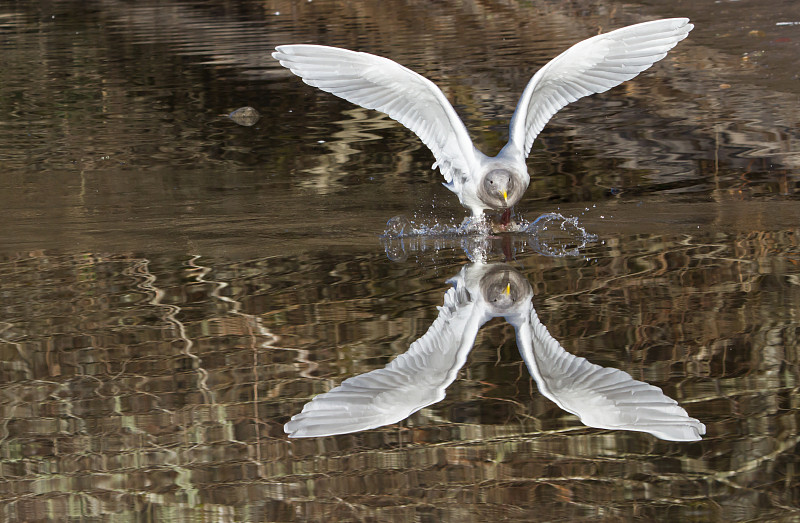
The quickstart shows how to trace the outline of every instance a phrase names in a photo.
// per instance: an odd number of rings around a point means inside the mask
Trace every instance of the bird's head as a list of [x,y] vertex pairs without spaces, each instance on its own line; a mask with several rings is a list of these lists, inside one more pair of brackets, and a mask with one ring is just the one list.
[[486,174],[480,187],[479,197],[492,208],[497,209],[503,209],[511,207],[519,201],[525,189],[514,175],[512,171],[506,169],[498,168],[490,171]]

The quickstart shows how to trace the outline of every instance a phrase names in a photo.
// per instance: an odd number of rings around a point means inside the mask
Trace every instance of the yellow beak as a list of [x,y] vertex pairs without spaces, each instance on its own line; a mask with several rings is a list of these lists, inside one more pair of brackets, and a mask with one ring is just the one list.
[[502,192],[503,197],[505,202],[507,203],[507,192],[508,191],[504,190]]
[[504,292],[505,295],[510,295],[510,283],[507,283],[507,286]]

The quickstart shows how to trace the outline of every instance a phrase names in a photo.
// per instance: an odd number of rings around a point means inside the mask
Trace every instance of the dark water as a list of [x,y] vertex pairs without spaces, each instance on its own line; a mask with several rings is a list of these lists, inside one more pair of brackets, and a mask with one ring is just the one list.
[[[21,521],[278,521],[697,520],[792,520],[798,517],[798,336],[800,332],[800,110],[796,59],[800,44],[800,4],[788,1],[696,3],[324,1],[313,2],[12,2],[0,4],[0,516]],[[708,428],[701,442],[667,442],[642,433],[588,428],[539,393],[517,351],[513,327],[496,319],[486,325],[445,399],[397,424],[349,435],[289,440],[282,426],[312,398],[355,375],[383,367],[429,329],[451,278],[469,261],[461,238],[410,238],[399,247],[380,241],[388,219],[399,214],[425,225],[457,224],[466,213],[430,167],[433,157],[411,133],[384,117],[308,87],[273,62],[268,53],[277,44],[309,42],[349,47],[390,57],[434,79],[453,101],[480,149],[493,154],[506,140],[506,122],[530,74],[566,47],[597,32],[664,16],[689,16],[697,28],[661,62],[629,84],[568,106],[547,125],[528,160],[534,179],[518,210],[527,221],[553,211],[575,218],[596,241],[506,236],[485,242],[488,261],[509,260],[534,289],[533,303],[541,321],[567,351],[659,387]],[[226,115],[248,105],[262,114],[254,126],[239,126]]]

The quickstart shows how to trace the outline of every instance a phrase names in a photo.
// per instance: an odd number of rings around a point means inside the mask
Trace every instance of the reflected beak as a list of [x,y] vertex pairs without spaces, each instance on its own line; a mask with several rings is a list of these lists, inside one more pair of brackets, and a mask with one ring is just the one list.
[[510,283],[507,283],[507,286],[504,292],[505,295],[510,295],[511,290],[510,287]]

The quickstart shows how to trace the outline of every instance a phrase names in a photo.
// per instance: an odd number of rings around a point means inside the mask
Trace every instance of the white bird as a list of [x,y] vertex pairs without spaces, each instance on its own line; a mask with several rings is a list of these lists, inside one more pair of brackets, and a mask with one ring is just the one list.
[[515,327],[518,347],[541,392],[563,409],[578,416],[584,424],[593,427],[647,432],[661,439],[677,441],[696,441],[705,433],[705,427],[657,387],[636,380],[621,370],[601,367],[569,353],[554,339],[540,322],[532,304],[533,291],[527,280],[514,268],[506,264],[477,264],[465,266],[458,275],[447,281],[454,286],[446,292],[437,318],[425,334],[411,344],[410,349],[382,368],[350,378],[328,392],[315,397],[284,426],[290,437],[315,437],[349,433],[379,427],[401,421],[422,408],[443,400],[446,389],[455,379],[473,346],[480,327],[493,317],[503,317]]
[[687,36],[693,26],[686,17],[651,21],[625,27],[578,42],[542,67],[531,79],[524,90],[511,120],[508,142],[496,156],[489,157],[475,148],[463,123],[440,89],[431,81],[389,59],[361,52],[318,45],[279,45],[272,56],[306,83],[366,108],[383,112],[415,133],[435,156],[434,170],[438,166],[446,181],[445,186],[457,195],[462,205],[471,211],[474,218],[481,218],[485,209],[510,210],[522,197],[531,180],[525,161],[536,137],[552,116],[566,105],[588,95],[604,92],[632,78],[666,56],[667,52]]

